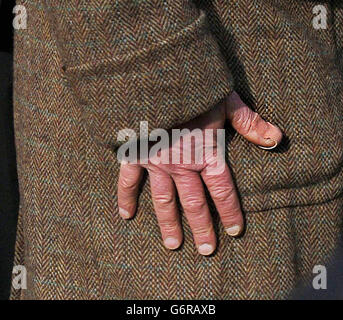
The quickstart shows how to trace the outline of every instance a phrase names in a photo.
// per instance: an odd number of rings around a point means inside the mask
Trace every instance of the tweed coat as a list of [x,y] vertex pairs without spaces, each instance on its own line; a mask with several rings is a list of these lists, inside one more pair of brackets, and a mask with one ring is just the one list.
[[[341,1],[273,0],[115,0],[18,0],[26,7],[28,18],[27,29],[15,31],[14,97],[16,140],[21,201],[15,264],[27,267],[27,290],[12,290],[12,298],[37,299],[262,299],[286,298],[299,281],[311,279],[313,266],[325,264],[340,238],[343,203],[342,197],[343,125],[342,59],[343,37],[343,9]],[[287,138],[277,152],[264,152],[227,128],[227,156],[241,200],[247,227],[244,235],[236,240],[225,235],[216,212],[212,210],[219,240],[218,249],[212,257],[203,257],[197,253],[188,224],[184,219],[185,241],[180,250],[172,252],[163,247],[151,200],[148,180],[143,187],[136,218],[129,222],[120,220],[116,199],[116,186],[119,170],[116,154],[118,131],[127,127],[138,131],[140,121],[149,121],[149,130],[176,126],[209,110],[234,89],[264,118],[280,127]],[[327,9],[327,29],[318,29],[313,27],[314,7],[319,3]]]

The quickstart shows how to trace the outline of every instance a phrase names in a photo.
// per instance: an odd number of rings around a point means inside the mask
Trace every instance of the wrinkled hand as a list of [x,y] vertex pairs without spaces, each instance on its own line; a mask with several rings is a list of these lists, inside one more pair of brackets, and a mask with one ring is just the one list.
[[[142,178],[144,169],[148,170],[150,180],[152,197],[164,244],[169,249],[176,249],[182,244],[183,236],[176,198],[176,191],[193,234],[195,244],[200,254],[205,255],[211,255],[216,247],[216,238],[210,213],[206,199],[203,181],[206,186],[215,204],[223,225],[228,235],[237,236],[242,232],[244,225],[239,201],[228,166],[225,164],[222,171],[218,174],[210,174],[211,167],[217,166],[218,158],[213,156],[218,152],[217,139],[214,135],[212,148],[214,152],[208,152],[208,141],[200,145],[191,144],[192,149],[203,148],[204,161],[199,164],[192,160],[190,164],[157,164],[151,158],[148,164],[122,164],[119,177],[118,196],[119,214],[125,219],[130,219],[135,215],[140,182]],[[249,141],[265,149],[272,149],[278,145],[283,137],[279,128],[265,121],[256,113],[243,103],[237,93],[233,92],[230,96],[212,110],[185,124],[182,128],[194,129],[199,128],[205,134],[206,129],[222,129],[227,119],[236,131]],[[161,151],[170,154],[180,149],[180,144],[171,145],[168,150]]]

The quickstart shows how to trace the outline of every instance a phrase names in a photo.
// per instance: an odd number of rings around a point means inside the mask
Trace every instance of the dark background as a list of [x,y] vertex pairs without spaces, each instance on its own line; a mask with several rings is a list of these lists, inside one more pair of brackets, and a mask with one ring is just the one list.
[[[12,24],[13,16],[12,11],[15,4],[15,0],[0,0],[0,16],[2,24],[1,29],[1,33],[0,52],[11,52],[13,47],[12,34]],[[2,70],[2,66],[1,64],[1,68]]]
[[0,19],[1,23],[0,42],[0,300],[8,299],[10,286],[10,281],[12,266],[16,226],[17,216],[19,201],[17,181],[16,165],[14,141],[13,129],[12,102],[12,52],[13,50],[12,27],[14,0],[0,0]]

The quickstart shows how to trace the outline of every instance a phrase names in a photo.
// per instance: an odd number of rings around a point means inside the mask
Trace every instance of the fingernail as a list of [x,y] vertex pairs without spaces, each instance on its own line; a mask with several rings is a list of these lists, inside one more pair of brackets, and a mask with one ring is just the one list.
[[212,245],[208,244],[203,244],[198,247],[198,252],[202,255],[209,255],[213,253],[214,249]]
[[226,228],[226,230],[227,234],[234,237],[235,236],[239,235],[239,234],[241,230],[240,226],[236,225],[233,226],[228,228]]
[[274,145],[270,147],[257,146],[260,148],[264,150],[271,150],[277,147],[278,143],[275,141],[271,139],[267,139],[265,140],[269,140],[273,141]]
[[164,245],[169,249],[173,250],[178,248],[179,246],[179,241],[175,238],[169,237],[164,240]]
[[119,213],[123,219],[129,219],[130,217],[130,215],[128,211],[122,208],[119,208]]

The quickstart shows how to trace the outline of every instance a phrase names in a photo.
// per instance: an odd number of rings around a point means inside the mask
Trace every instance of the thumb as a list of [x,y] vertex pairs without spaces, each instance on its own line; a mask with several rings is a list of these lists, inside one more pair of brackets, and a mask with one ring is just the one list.
[[234,92],[226,99],[226,114],[228,119],[235,130],[246,139],[264,149],[270,150],[275,148],[282,140],[282,132],[278,127],[262,119],[259,114],[254,112],[244,103],[236,92]]

